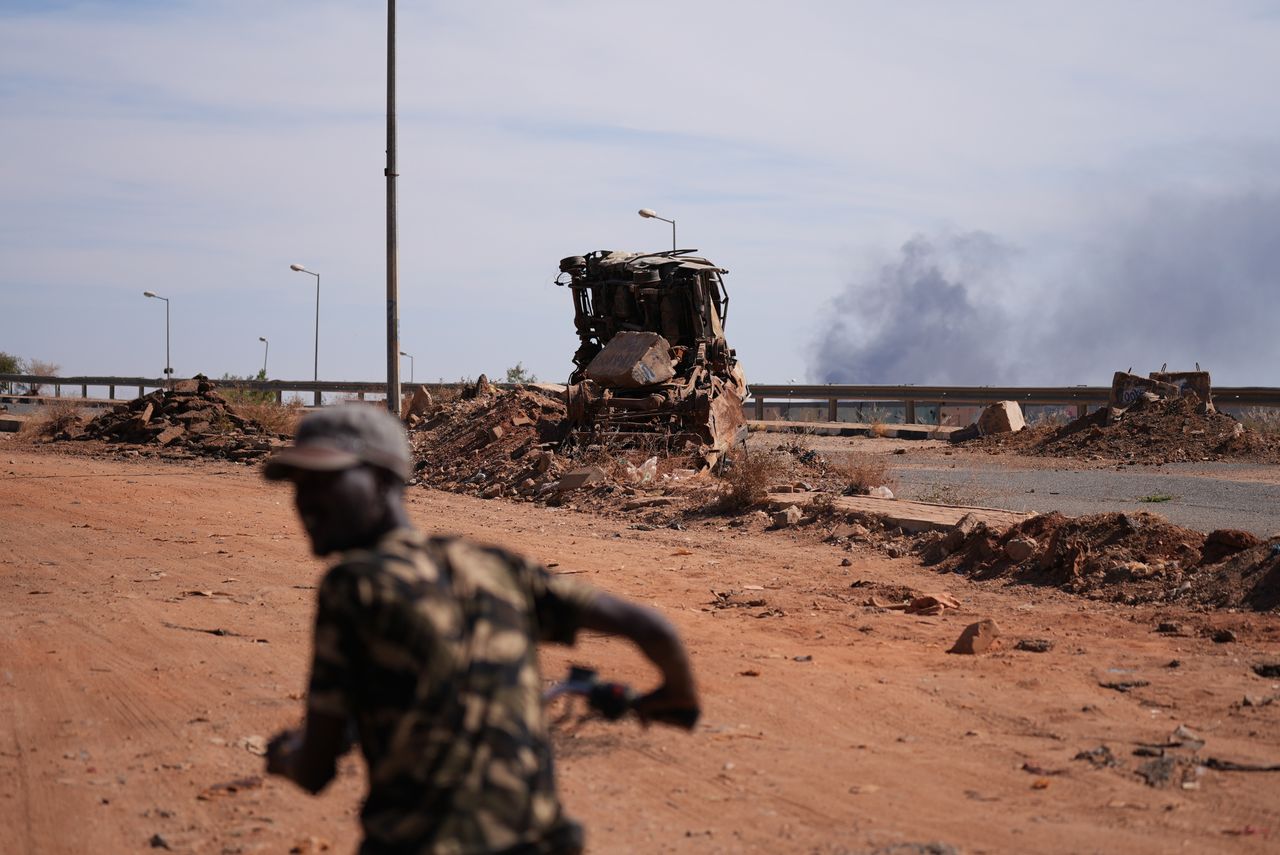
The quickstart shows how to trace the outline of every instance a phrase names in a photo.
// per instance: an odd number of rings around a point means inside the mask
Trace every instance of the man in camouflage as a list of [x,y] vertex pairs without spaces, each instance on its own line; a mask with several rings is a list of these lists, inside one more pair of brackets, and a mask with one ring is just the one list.
[[276,736],[268,751],[268,771],[288,777],[314,794],[333,778],[337,758],[348,749],[352,723],[369,769],[369,793],[361,814],[364,855],[387,853],[573,853],[582,851],[582,829],[563,813],[556,793],[536,655],[538,640],[571,644],[580,628],[630,637],[663,674],[663,685],[635,703],[640,717],[659,721],[696,719],[697,698],[685,651],[668,623],[651,611],[579,584],[509,552],[453,538],[427,537],[411,527],[403,503],[403,485],[411,471],[408,446],[398,420],[378,408],[356,405],[327,409],[302,421],[295,444],[266,462],[266,478],[294,482],[297,509],[317,555],[339,555],[320,585],[305,727]]

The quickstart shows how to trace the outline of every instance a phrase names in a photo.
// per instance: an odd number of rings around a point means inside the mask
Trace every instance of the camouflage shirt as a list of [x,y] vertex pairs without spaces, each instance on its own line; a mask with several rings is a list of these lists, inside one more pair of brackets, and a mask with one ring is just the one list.
[[326,574],[318,592],[314,659],[308,697],[309,711],[355,720],[369,771],[370,789],[361,814],[365,837],[361,853],[571,852],[581,830],[563,814],[555,791],[551,752],[543,714],[536,641],[573,642],[582,609],[594,594],[588,589],[506,551],[451,538],[429,538],[409,528],[388,533],[374,549],[349,552]]

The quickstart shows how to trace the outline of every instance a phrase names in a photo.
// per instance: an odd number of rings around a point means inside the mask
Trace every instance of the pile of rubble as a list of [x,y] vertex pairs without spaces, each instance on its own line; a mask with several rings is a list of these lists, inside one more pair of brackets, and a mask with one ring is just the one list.
[[416,464],[414,483],[486,497],[538,495],[547,485],[557,482],[567,467],[555,451],[565,434],[565,406],[561,398],[534,385],[507,391],[498,390],[482,378],[462,399],[439,403],[418,392],[408,406],[407,421]]
[[920,546],[924,560],[942,570],[966,574],[978,580],[999,579],[1050,586],[1087,597],[1128,603],[1173,602],[1219,607],[1247,607],[1265,611],[1280,605],[1280,538],[1267,543],[1244,531],[1218,530],[1207,535],[1173,525],[1157,515],[1144,513],[1108,513],[1071,518],[1055,513],[1036,516],[1006,530],[993,530],[968,516],[949,533],[927,537]]
[[1001,402],[983,414],[984,420],[995,407],[1015,411],[1011,420],[1001,419],[999,429],[986,429],[983,420],[950,436],[956,442],[973,440],[976,446],[995,452],[1010,451],[1040,456],[1118,461],[1122,464],[1153,464],[1229,460],[1271,463],[1280,462],[1280,438],[1250,431],[1229,415],[1217,412],[1213,404],[1209,374],[1198,369],[1193,372],[1154,372],[1146,377],[1126,372],[1115,372],[1107,406],[1058,427],[1045,425],[1025,429],[1015,402]]
[[702,486],[707,479],[697,478],[692,462],[629,448],[624,451],[574,445],[561,388],[548,385],[529,385],[502,391],[482,380],[455,401],[435,401],[420,393],[404,408],[416,465],[412,483],[484,498],[506,498],[558,505],[572,502],[575,506],[628,511],[663,508],[679,503],[671,494]]
[[172,390],[160,390],[117,406],[82,426],[78,422],[62,429],[54,436],[55,440],[96,440],[184,451],[201,456],[245,462],[260,459],[287,442],[289,437],[273,433],[257,422],[237,414],[229,402],[215,391],[215,385],[204,377],[180,383]]
[[986,436],[974,442],[975,446],[993,451],[1013,451],[1036,456],[1111,460],[1126,464],[1163,464],[1181,462],[1240,460],[1263,463],[1280,463],[1280,438],[1248,430],[1231,416],[1213,411],[1201,412],[1194,400],[1184,397],[1131,404],[1120,420],[1113,420],[1106,407],[1059,427],[1037,426],[1015,433]]

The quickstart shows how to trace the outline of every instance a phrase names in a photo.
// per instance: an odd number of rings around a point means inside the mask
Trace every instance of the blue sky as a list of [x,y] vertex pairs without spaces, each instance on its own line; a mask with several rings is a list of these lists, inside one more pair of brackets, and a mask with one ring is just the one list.
[[[1275,287],[1280,271],[1280,4],[1256,2],[646,2],[400,2],[400,250],[402,342],[420,380],[500,373],[518,360],[546,380],[566,377],[575,345],[569,296],[552,284],[560,257],[603,248],[647,250],[667,246],[667,225],[635,216],[641,206],[678,220],[681,246],[695,247],[731,271],[728,334],[754,381],[1105,383],[1116,368],[1206,363],[1220,383],[1276,384]],[[172,298],[175,371],[250,374],[261,365],[260,335],[271,339],[271,376],[310,377],[315,280],[288,270],[295,261],[321,272],[320,373],[326,379],[378,379],[384,367],[383,187],[385,5],[377,2],[0,2],[0,350],[58,363],[65,374],[158,374],[163,364],[163,309],[144,289]],[[946,285],[954,318],[920,310],[931,283]]]

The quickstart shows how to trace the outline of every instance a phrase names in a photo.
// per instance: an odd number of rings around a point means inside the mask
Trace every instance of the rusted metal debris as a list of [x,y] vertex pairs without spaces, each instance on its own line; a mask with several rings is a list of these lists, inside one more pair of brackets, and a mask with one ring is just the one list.
[[727,271],[685,249],[652,254],[603,250],[562,259],[557,284],[569,286],[575,306],[575,325],[580,341],[566,393],[568,413],[574,435],[589,441],[652,443],[656,437],[671,450],[692,446],[708,466],[715,465],[729,448],[746,440],[746,425],[742,405],[748,393],[744,374],[723,333],[728,301],[722,277]]

